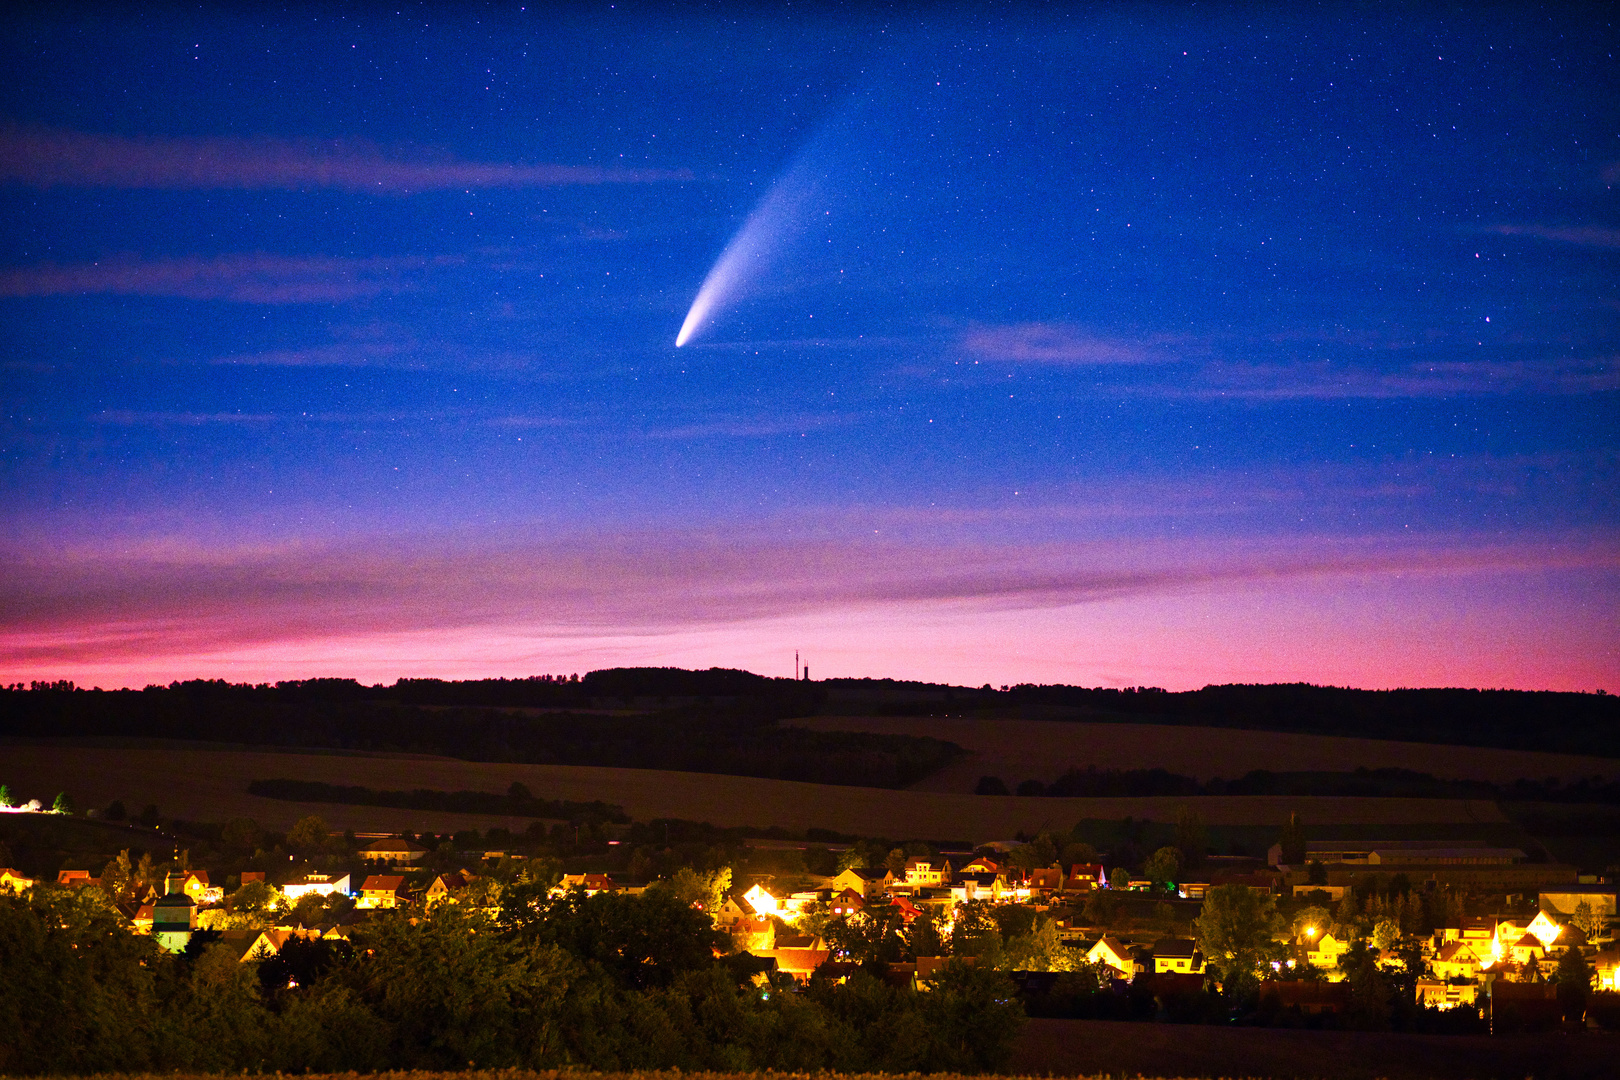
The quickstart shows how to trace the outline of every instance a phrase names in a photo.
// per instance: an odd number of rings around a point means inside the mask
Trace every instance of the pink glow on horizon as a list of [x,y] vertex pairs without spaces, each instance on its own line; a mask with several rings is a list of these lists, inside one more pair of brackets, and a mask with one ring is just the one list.
[[[101,648],[77,630],[6,635],[0,682],[69,678],[83,686],[138,686],[192,677],[252,681],[341,675],[379,683],[412,676],[467,678],[579,672],[619,665],[725,666],[787,676],[795,648],[802,650],[814,677],[895,677],[969,685],[1044,682],[1113,686],[1156,685],[1179,691],[1212,683],[1300,681],[1366,687],[1459,686],[1620,692],[1620,656],[1611,627],[1620,624],[1620,600],[1611,575],[1598,587],[1580,572],[1463,574],[1361,575],[1202,584],[1066,604],[999,608],[979,600],[923,600],[834,605],[786,615],[646,628],[520,623],[340,633],[305,628],[260,641],[180,644],[159,626],[102,627]],[[52,638],[75,641],[74,657],[20,662],[17,648],[50,651]]]

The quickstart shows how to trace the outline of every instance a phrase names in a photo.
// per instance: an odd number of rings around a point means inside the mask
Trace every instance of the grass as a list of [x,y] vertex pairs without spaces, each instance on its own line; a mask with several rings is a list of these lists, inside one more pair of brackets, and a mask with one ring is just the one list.
[[[984,797],[946,792],[843,787],[720,775],[615,768],[474,762],[422,756],[304,754],[261,750],[93,746],[62,740],[0,746],[0,779],[22,798],[66,790],[80,808],[104,806],[118,798],[133,812],[152,802],[167,816],[208,822],[248,816],[271,828],[284,828],[306,814],[318,814],[335,828],[362,831],[449,831],[497,826],[522,831],[530,819],[390,808],[289,802],[253,796],[246,790],[252,780],[281,776],[374,788],[502,791],[518,780],[541,798],[617,803],[638,820],[668,817],[707,821],[720,826],[818,827],[846,833],[897,837],[999,839],[1047,827],[1066,829],[1081,819],[1173,821],[1185,798],[1080,799]],[[1430,799],[1254,797],[1199,797],[1197,807],[1210,826],[1275,826],[1296,808],[1314,825],[1460,824],[1504,821],[1494,804]]]

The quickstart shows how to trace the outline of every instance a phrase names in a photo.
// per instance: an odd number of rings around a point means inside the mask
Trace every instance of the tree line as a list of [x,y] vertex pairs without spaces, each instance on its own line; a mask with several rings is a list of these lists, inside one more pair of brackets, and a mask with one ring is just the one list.
[[927,991],[898,988],[863,970],[841,985],[818,978],[802,989],[749,954],[715,955],[720,942],[706,914],[665,886],[635,897],[619,894],[549,896],[542,880],[509,885],[495,914],[444,902],[426,913],[380,912],[345,939],[291,940],[273,960],[240,963],[237,949],[201,931],[184,954],[171,956],[124,927],[96,891],[38,887],[26,898],[0,898],[0,1074],[26,1074],[166,1070],[225,1071],[543,1068],[830,1071],[985,1071],[1004,1066],[1024,1014],[1004,974],[962,966],[949,966]]

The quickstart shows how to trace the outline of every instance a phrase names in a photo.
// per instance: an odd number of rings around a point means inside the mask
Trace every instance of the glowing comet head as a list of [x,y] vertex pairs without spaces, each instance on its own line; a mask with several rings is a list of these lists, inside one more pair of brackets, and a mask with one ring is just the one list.
[[677,335],[675,346],[682,347],[708,327],[724,303],[740,298],[761,279],[773,260],[801,228],[800,213],[815,193],[815,183],[803,156],[800,161],[774,184],[770,192],[753,211],[741,229],[726,247],[704,281]]

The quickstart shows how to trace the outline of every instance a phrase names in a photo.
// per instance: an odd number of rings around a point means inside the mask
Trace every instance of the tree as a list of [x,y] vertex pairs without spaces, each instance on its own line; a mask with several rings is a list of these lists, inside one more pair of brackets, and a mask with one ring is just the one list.
[[1398,923],[1393,920],[1386,918],[1377,922],[1373,931],[1373,944],[1379,951],[1381,955],[1392,956],[1402,937],[1401,929]]
[[1303,824],[1297,812],[1292,812],[1283,827],[1279,840],[1281,852],[1279,862],[1291,866],[1298,866],[1306,861],[1307,843]]
[[1606,921],[1601,913],[1597,912],[1587,900],[1581,900],[1577,905],[1570,921],[1589,942],[1597,939],[1606,930]]
[[[540,1064],[550,1056],[564,996],[579,970],[562,949],[529,935],[517,939],[499,934],[482,914],[459,905],[440,904],[424,915],[411,919],[402,912],[385,912],[368,922],[357,946],[355,963],[338,976],[393,1032],[390,1058],[399,1066],[418,1068],[506,1067]],[[603,893],[590,899],[630,899]]]
[[667,888],[682,902],[696,909],[715,915],[724,903],[725,896],[732,883],[732,872],[730,867],[723,867],[711,874],[704,874],[684,866],[658,885],[662,888]]
[[121,822],[125,820],[128,815],[126,807],[121,800],[113,800],[108,806],[104,813],[107,820],[115,822]]
[[264,838],[263,831],[255,820],[250,818],[240,817],[229,820],[222,829],[222,840],[232,847],[251,852],[262,844]]
[[287,834],[287,844],[293,850],[302,853],[312,853],[324,846],[330,835],[330,830],[326,822],[319,816],[311,815],[299,820]]
[[1005,782],[998,777],[985,775],[981,777],[975,789],[975,795],[1004,796],[1011,794]]
[[1207,834],[1204,822],[1200,814],[1190,806],[1182,805],[1177,812],[1175,847],[1181,856],[1181,866],[1189,868],[1197,867],[1202,864],[1207,851]]
[[67,815],[73,812],[72,802],[65,792],[58,792],[53,803],[51,812],[57,814],[62,814]]
[[666,889],[651,889],[639,896],[608,892],[587,896],[578,888],[557,897],[525,897],[515,886],[502,892],[502,919],[524,941],[560,947],[584,964],[600,966],[620,986],[638,989],[668,986],[680,972],[705,968],[712,962],[715,950],[728,944],[714,928],[710,916],[694,909]]
[[1565,1020],[1571,1023],[1579,1023],[1584,1017],[1594,976],[1594,972],[1579,946],[1570,945],[1561,954],[1556,968],[1557,996]]
[[1150,856],[1143,867],[1143,875],[1157,885],[1174,885],[1180,876],[1182,864],[1182,853],[1178,848],[1167,846],[1159,849]]
[[1207,892],[1195,926],[1201,949],[1207,959],[1218,966],[1222,974],[1223,988],[1229,992],[1252,985],[1258,978],[1263,965],[1284,955],[1277,941],[1286,933],[1272,897],[1241,885],[1214,886]]
[[13,804],[13,797],[10,789],[8,785],[0,783],[0,807],[5,807],[10,808]]
[[1129,885],[1129,875],[1122,867],[1116,866],[1108,875],[1108,884],[1111,889],[1122,890],[1127,889]]

